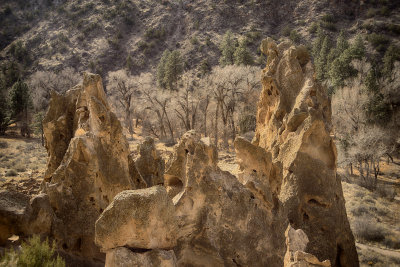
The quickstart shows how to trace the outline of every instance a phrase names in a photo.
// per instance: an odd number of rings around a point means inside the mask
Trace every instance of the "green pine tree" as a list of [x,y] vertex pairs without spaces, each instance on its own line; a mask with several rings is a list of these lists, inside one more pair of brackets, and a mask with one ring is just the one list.
[[395,61],[396,61],[400,60],[400,49],[396,47],[393,45],[391,45],[386,51],[383,58],[383,74],[384,76],[389,78],[391,76],[394,66]]
[[18,80],[12,87],[10,91],[10,101],[11,115],[13,119],[22,123],[21,128],[20,126],[21,131],[21,135],[24,136],[30,137],[29,120],[29,111],[32,104],[29,92],[28,85],[20,80]]
[[227,31],[224,36],[223,39],[222,43],[220,47],[221,53],[220,61],[220,65],[224,66],[229,65],[233,65],[234,63],[234,56],[236,44],[236,42],[231,31]]
[[167,59],[165,63],[164,72],[163,83],[167,89],[174,90],[178,89],[177,88],[177,83],[183,71],[183,61],[182,59],[179,51],[176,50],[169,53]]
[[339,55],[345,51],[345,50],[349,48],[349,44],[345,37],[344,31],[342,30],[339,35],[336,42],[336,50]]
[[239,46],[235,49],[234,56],[234,61],[235,65],[252,65],[254,64],[254,60],[251,54],[247,48],[247,41],[246,39],[242,39],[239,43]]
[[317,31],[317,36],[314,41],[313,43],[312,50],[312,55],[314,58],[314,62],[317,61],[318,58],[322,47],[322,45],[326,35],[320,26],[318,26]]
[[365,85],[368,90],[369,91],[375,93],[379,92],[379,86],[377,82],[377,78],[376,71],[374,68],[371,68],[368,73],[365,80]]
[[328,76],[328,64],[327,66],[328,61],[328,57],[330,50],[331,44],[330,46],[330,41],[328,36],[325,36],[325,37],[322,44],[321,49],[316,61],[315,60],[315,64],[317,79],[321,81],[325,80]]
[[158,84],[160,87],[165,89],[167,86],[164,81],[165,74],[165,70],[168,59],[171,52],[169,50],[165,50],[161,58],[157,68],[157,80]]
[[349,49],[350,49],[349,53],[350,53],[352,59],[356,59],[361,60],[365,55],[366,48],[365,47],[363,39],[361,35],[357,35],[357,36],[354,42],[350,45]]

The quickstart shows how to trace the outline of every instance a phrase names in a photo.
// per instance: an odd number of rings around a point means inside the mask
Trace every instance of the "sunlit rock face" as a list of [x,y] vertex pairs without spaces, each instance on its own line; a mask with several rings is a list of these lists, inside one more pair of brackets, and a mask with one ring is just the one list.
[[344,201],[340,179],[336,176],[336,147],[330,134],[332,125],[330,101],[324,88],[315,79],[314,69],[306,48],[302,46],[294,46],[285,42],[278,45],[268,37],[261,43],[261,50],[267,57],[267,64],[262,73],[262,90],[258,106],[256,132],[252,143],[240,138],[235,141],[236,153],[240,167],[238,179],[269,207],[281,210],[288,222],[296,229],[303,229],[309,240],[304,251],[315,255],[320,261],[329,260],[332,266],[359,266],[354,240],[345,211]]
[[281,221],[280,211],[272,209],[255,197],[253,193],[238,181],[236,177],[219,169],[217,165],[217,150],[207,139],[201,139],[199,134],[193,131],[188,131],[176,146],[174,153],[166,169],[165,182],[169,194],[173,199],[178,220],[178,236],[177,245],[174,249],[177,260],[179,266],[283,266],[284,249],[284,224],[274,222]]
[[53,227],[53,234],[60,247],[67,251],[71,251],[89,258],[104,258],[94,243],[94,237],[95,221],[117,194],[124,190],[135,189],[141,181],[131,178],[128,158],[129,154],[128,144],[122,132],[122,128],[116,116],[111,111],[104,92],[101,79],[99,75],[85,73],[82,84],[74,87],[62,95],[52,93],[49,109],[43,122],[46,145],[49,156],[47,169],[45,174],[44,191],[48,194],[51,206],[55,213],[56,217]]

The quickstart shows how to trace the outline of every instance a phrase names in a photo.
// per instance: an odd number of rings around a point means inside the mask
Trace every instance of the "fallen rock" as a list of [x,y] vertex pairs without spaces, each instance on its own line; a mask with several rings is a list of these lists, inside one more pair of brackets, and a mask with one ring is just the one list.
[[52,225],[55,218],[54,212],[50,204],[48,195],[43,193],[33,196],[30,200],[30,205],[32,209],[31,215],[27,226],[26,227],[25,233],[30,235],[35,234],[40,234],[46,236],[50,234]]
[[35,196],[30,199],[28,195],[13,191],[0,191],[0,243],[4,245],[6,243],[8,238],[14,235],[26,236],[36,234],[46,236],[50,234],[52,225],[54,218],[54,212],[50,206],[48,197],[46,194],[42,194]]
[[95,221],[116,195],[123,190],[134,189],[140,185],[130,176],[128,144],[122,132],[122,128],[117,118],[111,111],[104,92],[101,79],[99,75],[84,73],[83,84],[74,87],[61,96],[53,91],[48,111],[43,122],[44,132],[49,159],[44,181],[44,191],[48,194],[51,206],[55,213],[56,217],[53,227],[53,234],[59,246],[66,250],[88,258],[103,259],[104,257],[94,243]]
[[173,250],[168,250],[170,251],[155,249],[157,250],[141,251],[135,250],[133,251],[127,248],[123,247],[118,247],[107,252],[105,267],[129,267],[133,266],[150,267],[177,267],[176,258]]
[[277,45],[270,37],[262,41],[261,50],[267,57],[267,64],[262,75],[262,90],[258,106],[255,136],[252,143],[240,139],[236,140],[235,147],[239,165],[239,181],[248,187],[256,196],[270,207],[280,209],[293,227],[302,229],[310,241],[303,252],[313,254],[319,259],[328,259],[335,266],[358,266],[358,258],[353,237],[346,214],[340,178],[336,177],[336,147],[330,135],[332,127],[330,102],[325,88],[314,79],[315,73],[309,56],[304,46],[297,47],[287,42]]
[[154,249],[170,249],[176,245],[177,231],[177,223],[175,215],[175,209],[171,199],[169,198],[165,189],[163,186],[155,186],[150,188],[135,190],[129,190],[119,193],[101,215],[96,222],[96,244],[104,251],[118,247],[127,246],[131,248]]
[[145,141],[138,145],[139,156],[135,161],[136,167],[138,171],[143,178],[146,183],[148,187],[156,185],[164,184],[164,171],[165,165],[164,161],[157,150],[154,144],[154,140],[150,137],[146,137]]
[[31,215],[32,210],[29,201],[29,196],[21,193],[8,191],[0,191],[0,245],[4,245],[7,241],[8,238],[15,234],[19,235],[25,228],[28,222]]

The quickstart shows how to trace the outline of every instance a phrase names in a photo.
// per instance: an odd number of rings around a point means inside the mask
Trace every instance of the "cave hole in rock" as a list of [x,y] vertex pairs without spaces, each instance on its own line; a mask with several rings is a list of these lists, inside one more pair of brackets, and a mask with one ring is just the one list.
[[134,248],[125,246],[125,248],[126,248],[135,253],[144,253],[152,250],[150,249],[138,248]]
[[62,247],[65,251],[66,250],[68,249],[68,245],[65,243],[63,243]]
[[327,206],[326,204],[322,203],[317,200],[313,198],[311,199],[309,199],[308,202],[309,204],[314,205],[315,205],[326,208]]
[[103,115],[99,117],[100,120],[103,124],[105,120],[105,119],[104,115]]
[[338,244],[337,246],[336,259],[336,266],[340,267],[345,266],[341,259],[343,252],[343,251],[342,247]]
[[305,212],[303,212],[303,221],[309,221],[309,215]]
[[75,249],[79,251],[81,250],[82,244],[82,238],[78,238],[75,244]]

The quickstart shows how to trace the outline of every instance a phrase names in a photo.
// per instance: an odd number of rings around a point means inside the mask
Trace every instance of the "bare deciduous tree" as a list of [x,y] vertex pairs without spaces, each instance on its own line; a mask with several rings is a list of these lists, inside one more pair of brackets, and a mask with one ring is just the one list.
[[59,93],[64,92],[76,85],[81,81],[80,74],[73,69],[69,67],[64,69],[58,73],[50,71],[38,71],[34,73],[29,77],[28,81],[28,85],[31,91],[32,99],[34,108],[36,112],[43,110],[47,108],[50,97],[50,92],[53,90]]

